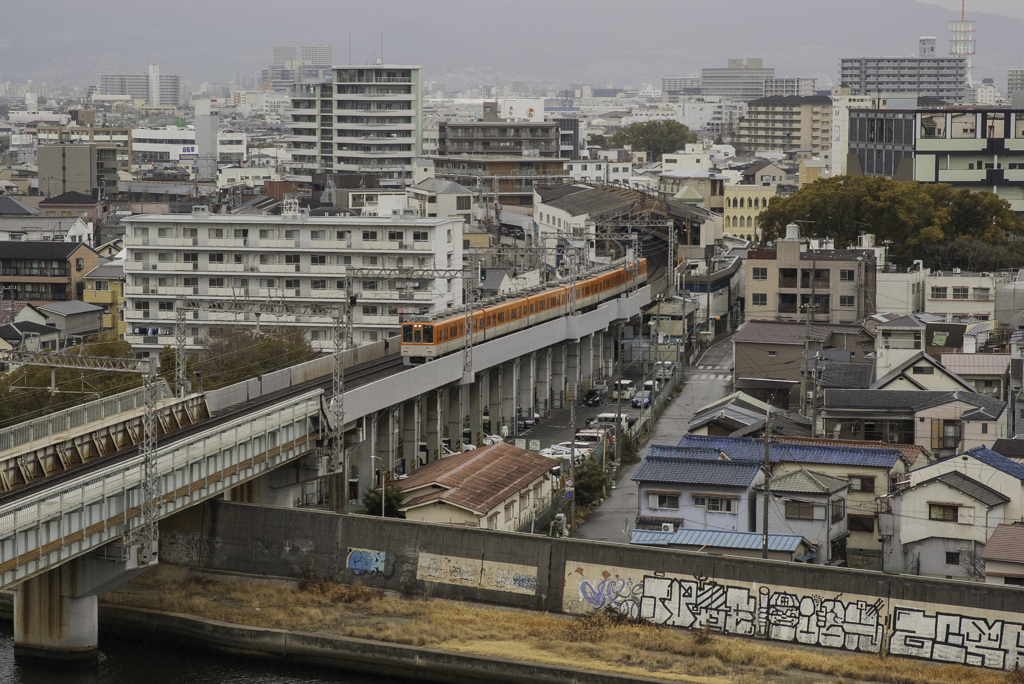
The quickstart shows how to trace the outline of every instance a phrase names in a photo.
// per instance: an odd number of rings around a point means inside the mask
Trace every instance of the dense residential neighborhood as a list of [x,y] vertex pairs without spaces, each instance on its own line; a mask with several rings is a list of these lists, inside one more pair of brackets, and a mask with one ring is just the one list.
[[[969,2],[954,17],[936,3],[893,0],[892,34],[850,19],[853,3],[835,3],[825,32],[818,4],[794,0],[749,40],[747,16],[721,25],[721,7],[625,8],[647,26],[642,62],[632,54],[636,30],[622,24],[617,51],[590,29],[622,9],[598,0],[584,12],[553,3],[509,51],[511,14],[488,5],[455,14],[396,0],[394,10],[342,2],[340,13],[360,30],[333,31],[337,8],[306,0],[253,33],[241,10],[210,6],[204,25],[172,47],[163,38],[182,17],[138,18],[103,37],[124,53],[104,52],[58,25],[46,41],[10,11],[25,37],[0,38],[0,619],[0,680],[27,681],[28,663],[94,668],[117,684],[149,675],[113,674],[101,629],[239,653],[395,678],[608,681],[641,664],[645,675],[746,682],[824,675],[843,681],[934,681],[902,662],[1017,670],[1024,662],[1024,155],[1024,63],[1004,36],[1024,32],[1024,9],[985,15],[977,38]],[[779,655],[743,655],[747,640],[877,655],[884,671],[860,672],[810,658],[774,670]],[[219,681],[252,680],[247,662],[209,671]],[[169,657],[152,666],[177,681],[198,676]],[[670,49],[652,39],[672,25],[693,27]],[[801,46],[804,13],[821,46]],[[478,49],[479,18],[500,19]],[[948,21],[949,55],[932,34]],[[392,14],[390,28],[356,18]],[[722,33],[705,45],[709,13]],[[556,631],[534,613],[562,614]],[[154,45],[139,53],[124,32]],[[89,22],[67,6],[68,25]]]

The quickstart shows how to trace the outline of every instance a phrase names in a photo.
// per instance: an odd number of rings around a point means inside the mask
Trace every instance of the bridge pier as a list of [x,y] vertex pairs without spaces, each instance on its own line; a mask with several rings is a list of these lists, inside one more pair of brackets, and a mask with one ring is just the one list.
[[551,362],[551,347],[546,347],[536,352],[535,373],[535,379],[536,395],[538,406],[538,412],[547,417],[551,408],[551,378],[550,374]]
[[564,409],[567,405],[565,395],[567,387],[566,376],[565,370],[566,368],[567,344],[557,344],[552,348],[550,358],[550,369],[551,385],[550,390],[552,397],[552,408]]
[[418,415],[419,409],[419,402],[418,397],[402,402],[400,410],[401,420],[402,446],[402,472],[407,473],[411,472],[418,456],[419,435],[418,431],[419,419]]
[[490,429],[491,434],[501,434],[502,421],[501,418],[501,402],[502,368],[498,366],[491,368],[487,371],[488,377],[488,413]]
[[579,392],[580,382],[580,342],[571,340],[566,343],[565,375],[566,373],[566,394],[564,406],[568,406],[570,401],[577,401]]
[[427,453],[423,455],[421,464],[425,464],[440,457],[442,412],[441,395],[442,389],[435,390],[426,392],[424,396],[426,403],[424,433]]
[[534,390],[535,376],[536,352],[531,352],[520,358],[518,385],[518,397],[517,402],[522,414],[523,419],[532,419],[536,406]]
[[95,662],[98,655],[98,612],[97,595],[113,589],[148,569],[148,565],[138,567],[134,548],[128,558],[107,559],[98,554],[80,557],[27,580],[15,587],[14,604],[15,659],[20,662],[35,662],[53,664],[85,664]]
[[604,378],[611,378],[614,374],[614,363],[615,359],[614,348],[616,341],[616,336],[611,332],[601,332],[602,342],[602,349],[601,360],[602,374]]
[[592,334],[581,338],[579,342],[579,357],[580,365],[579,369],[580,377],[580,393],[590,388],[593,382],[594,368],[594,335]]
[[372,462],[371,470],[376,473],[378,469],[381,471],[380,478],[374,477],[373,486],[375,487],[384,482],[388,471],[394,472],[394,407],[390,407],[378,412],[375,417],[376,433],[376,451],[375,456],[381,460]]
[[472,440],[478,447],[482,445],[482,437],[483,431],[482,424],[483,420],[482,411],[483,407],[482,402],[483,385],[486,374],[482,373],[477,375],[476,381],[469,385],[464,385],[468,390],[469,394],[468,401],[468,411],[469,421],[468,428],[471,434]]
[[444,389],[447,397],[445,415],[448,437],[451,443],[452,450],[458,452],[460,446],[463,442],[463,418],[462,397],[464,384],[453,384]]
[[502,364],[501,369],[502,378],[501,391],[501,411],[500,415],[501,423],[507,425],[509,434],[513,435],[517,434],[516,417],[517,384],[516,382],[518,359]]

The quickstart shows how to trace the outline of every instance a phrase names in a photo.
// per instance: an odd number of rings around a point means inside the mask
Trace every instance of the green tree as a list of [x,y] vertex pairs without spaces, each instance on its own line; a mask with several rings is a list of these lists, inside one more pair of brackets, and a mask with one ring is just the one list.
[[603,135],[598,134],[594,134],[589,138],[588,143],[589,146],[595,146],[603,148],[606,148],[608,144],[607,138]]
[[[1019,241],[1024,234],[1024,223],[1013,211],[1008,202],[989,192],[973,193],[966,189],[956,191],[949,185],[894,181],[879,177],[845,175],[817,180],[786,198],[775,198],[759,216],[762,243],[782,237],[788,223],[799,222],[806,237],[833,237],[839,245],[855,244],[860,233],[874,233],[877,243],[890,242],[890,260],[907,267],[913,260],[941,256],[953,266],[964,267],[968,260],[974,267],[993,268],[999,263],[1006,266],[1024,262],[1024,246]],[[969,244],[974,245],[970,251],[962,250]]]
[[209,339],[191,373],[198,369],[203,372],[205,390],[215,389],[313,359],[318,355],[305,339],[300,329],[285,329],[278,332],[258,334],[224,328],[213,330]]
[[659,161],[664,153],[670,153],[684,148],[687,143],[694,143],[698,140],[696,134],[690,133],[688,127],[675,121],[667,120],[633,124],[615,133],[611,140],[612,144],[617,147],[629,146],[633,151],[646,150],[651,161]]
[[[405,516],[399,510],[405,498],[405,493],[399,486],[391,485],[384,488],[384,517],[400,518]],[[370,489],[364,493],[361,502],[366,509],[367,515],[375,515],[379,516],[381,512],[381,491],[374,489]]]
[[578,505],[589,506],[597,503],[599,499],[604,498],[610,479],[598,463],[591,460],[587,460],[575,469],[575,494]]
[[619,451],[620,449],[620,465],[628,465],[638,463],[639,459],[637,456],[636,441],[632,434],[627,432],[620,432],[619,438],[620,442]]

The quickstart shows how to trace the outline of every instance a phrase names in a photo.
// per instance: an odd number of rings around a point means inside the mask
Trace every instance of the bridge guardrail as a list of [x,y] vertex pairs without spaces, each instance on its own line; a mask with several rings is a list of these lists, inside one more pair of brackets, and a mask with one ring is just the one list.
[[[43,416],[17,425],[0,429],[0,453],[24,444],[137,408],[144,407],[144,393],[142,387]],[[162,400],[173,396],[167,381],[162,379],[156,384],[157,400]]]

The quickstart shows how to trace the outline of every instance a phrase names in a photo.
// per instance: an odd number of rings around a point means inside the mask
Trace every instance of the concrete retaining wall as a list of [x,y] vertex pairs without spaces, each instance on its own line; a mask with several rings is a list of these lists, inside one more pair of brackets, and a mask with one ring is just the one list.
[[423,593],[442,598],[475,600],[531,609],[577,614],[608,606],[670,626],[700,628],[706,625],[721,633],[875,653],[885,647],[891,654],[1009,670],[1024,662],[1024,593],[1016,589],[871,572],[529,535],[357,516],[212,501],[161,522],[161,560],[192,567],[289,577],[313,574],[402,592]]

